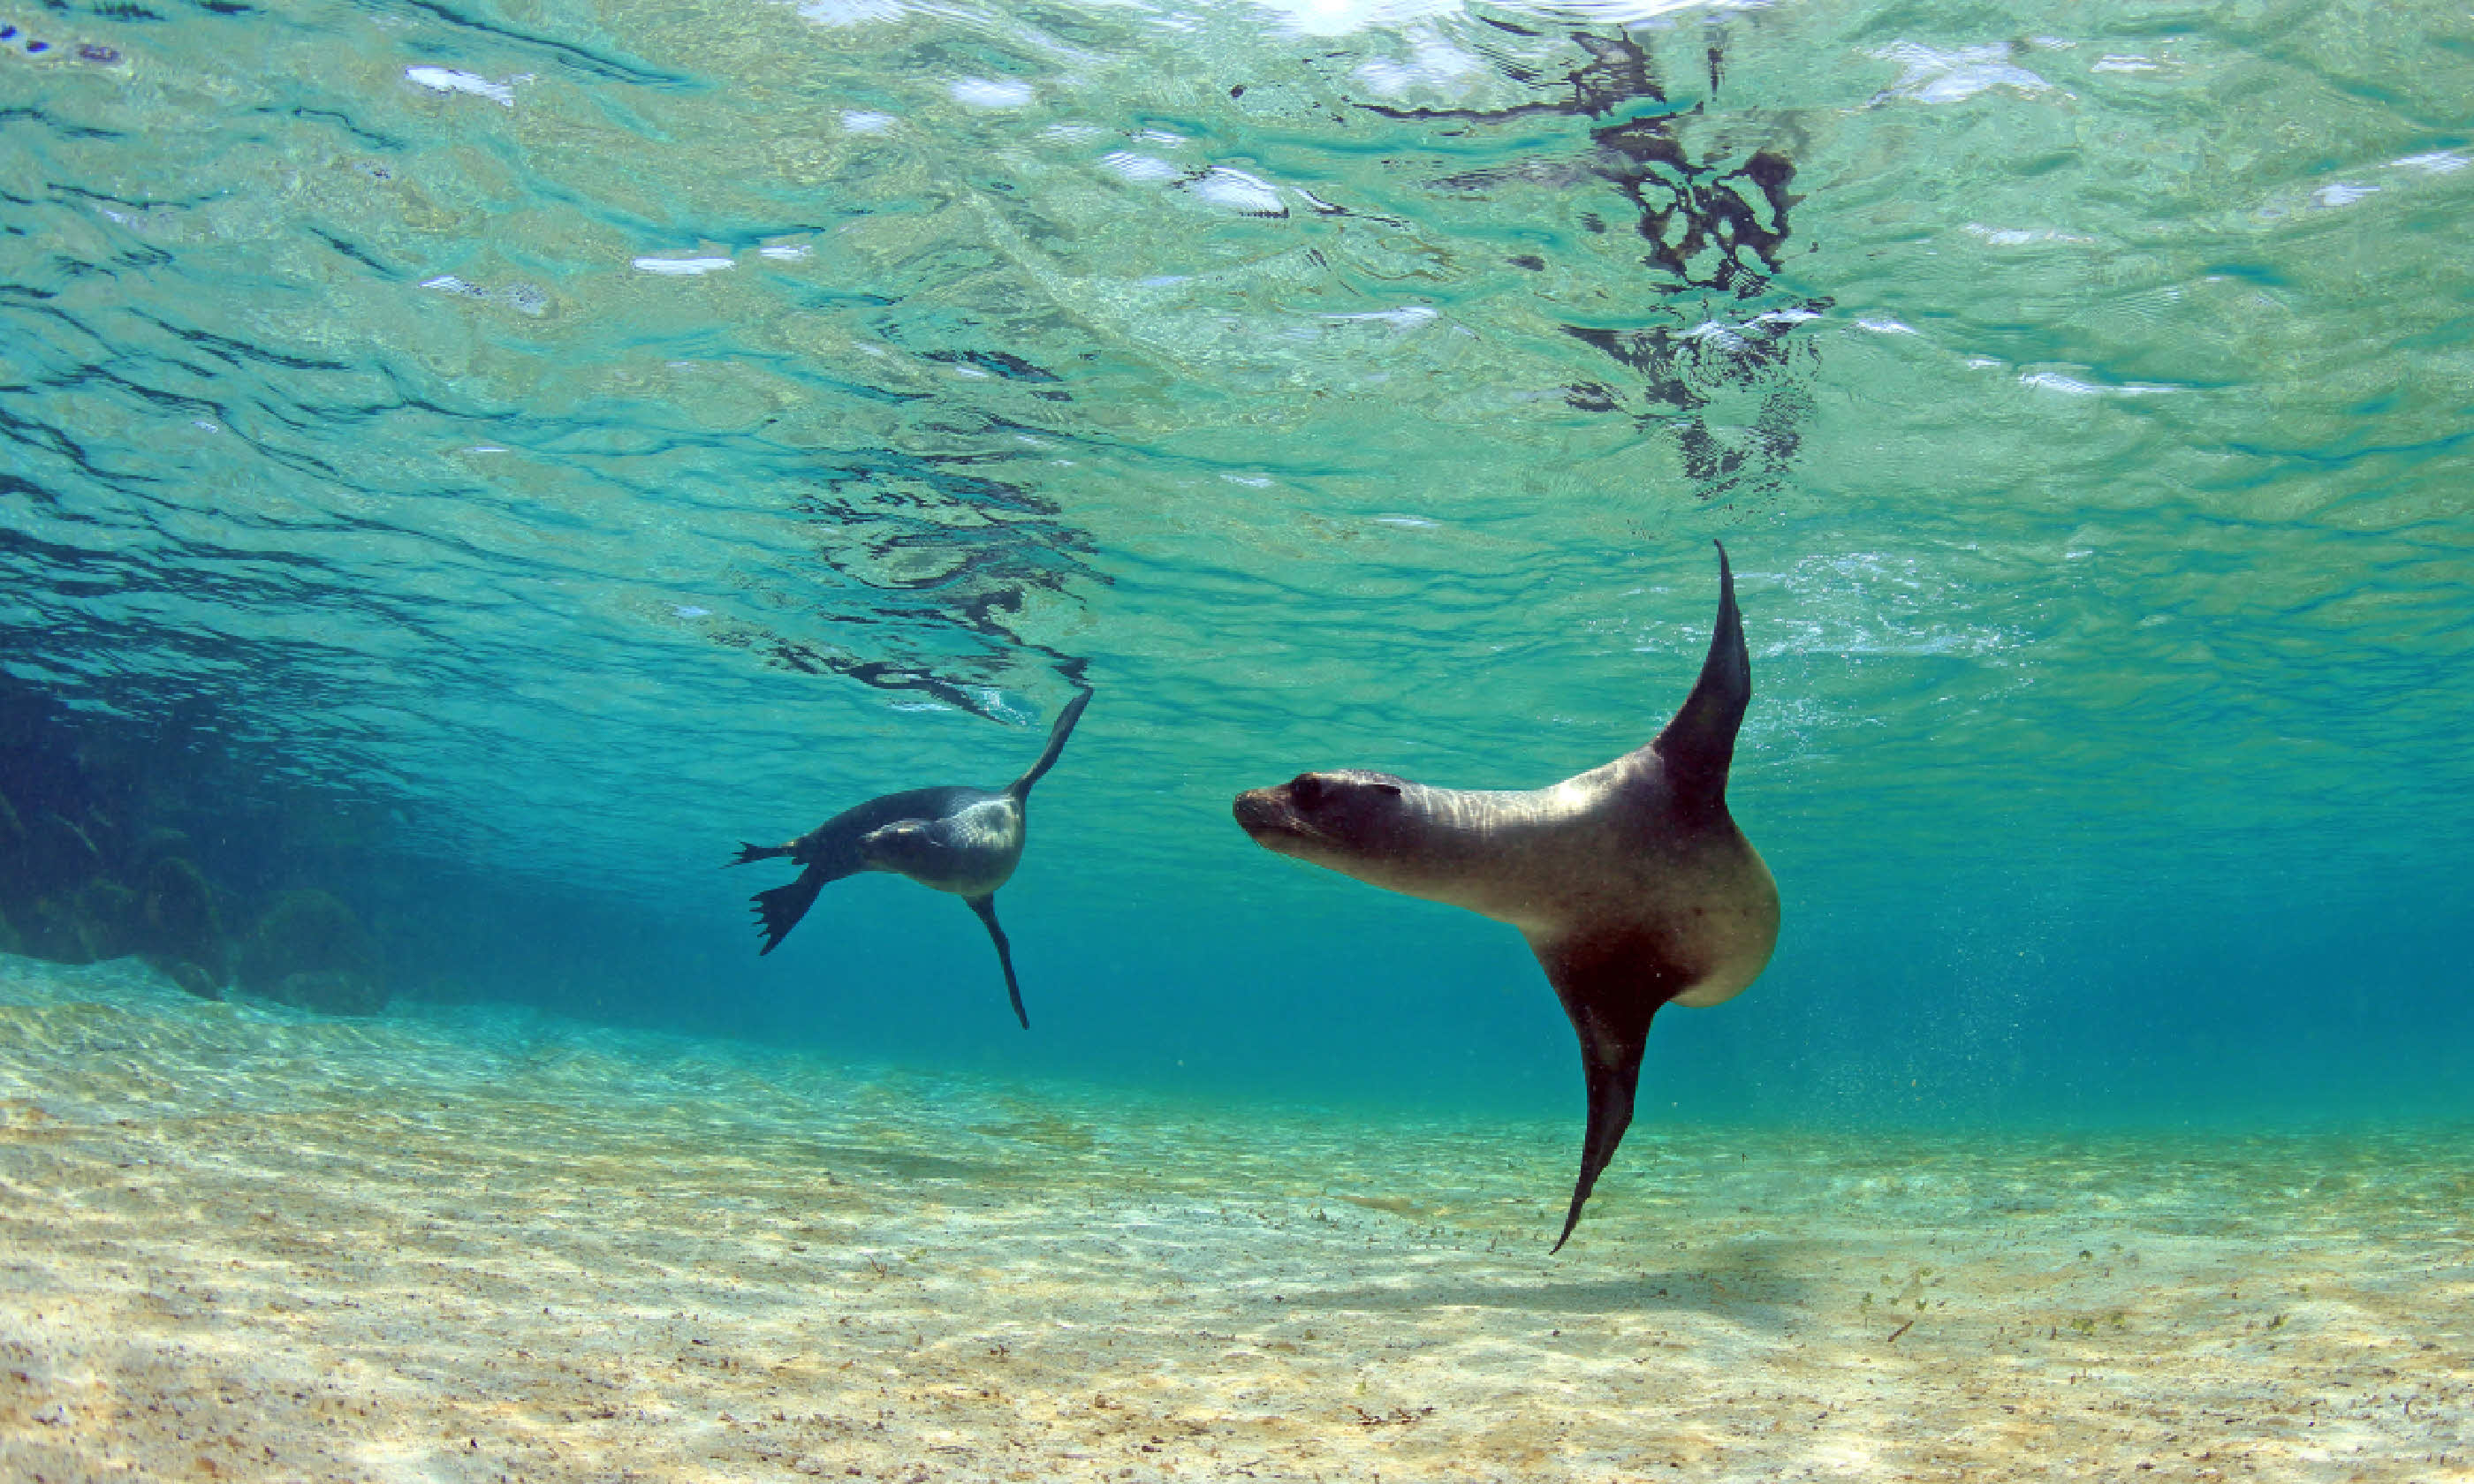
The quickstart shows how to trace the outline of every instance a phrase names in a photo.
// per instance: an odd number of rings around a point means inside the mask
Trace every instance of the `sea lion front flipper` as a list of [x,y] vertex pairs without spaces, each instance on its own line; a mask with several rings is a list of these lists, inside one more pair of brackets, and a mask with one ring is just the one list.
[[1029,1030],[1029,1021],[1010,957],[1008,940],[997,921],[992,895],[963,898],[983,922],[991,938],[1000,960],[1011,1002],[1023,1028]]
[[1091,700],[1093,692],[1083,688],[1065,706],[1053,725],[1051,736],[1041,755],[1027,772],[1008,786],[1007,792],[1019,801],[1025,798],[1032,786],[1056,762],[1080,715]]
[[1723,803],[1734,743],[1752,693],[1749,658],[1734,590],[1731,568],[1723,545],[1719,545],[1720,596],[1710,647],[1693,691],[1651,745],[1681,796]]
[[1647,935],[1581,933],[1551,941],[1530,941],[1579,1037],[1588,1096],[1588,1117],[1580,1171],[1563,1229],[1550,1256],[1568,1240],[1598,1178],[1613,1158],[1633,1117],[1637,1080],[1650,1023],[1658,1009],[1687,983]]

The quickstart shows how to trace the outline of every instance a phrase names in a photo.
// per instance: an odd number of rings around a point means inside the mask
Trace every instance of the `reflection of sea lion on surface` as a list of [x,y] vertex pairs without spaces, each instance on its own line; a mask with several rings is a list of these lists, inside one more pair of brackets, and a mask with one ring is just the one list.
[[1714,1005],[1743,991],[1767,964],[1779,927],[1779,897],[1769,871],[1732,820],[1724,797],[1735,737],[1751,693],[1749,660],[1723,546],[1720,598],[1712,639],[1695,688],[1665,729],[1646,747],[1546,788],[1521,792],[1440,789],[1358,770],[1302,774],[1289,782],[1238,795],[1235,819],[1259,845],[1396,892],[1462,906],[1520,928],[1546,972],[1580,1037],[1589,1111],[1580,1173],[1557,1249],[1569,1237],[1594,1184],[1629,1127],[1648,1025],[1662,1004]]
[[98,42],[58,43],[22,29],[14,23],[0,21],[0,54],[12,54],[36,60],[71,60],[96,66],[116,67],[124,60],[122,55],[116,48]]
[[793,882],[753,896],[766,954],[773,950],[809,909],[824,884],[865,871],[894,872],[937,890],[960,896],[984,923],[998,953],[1014,1010],[1026,1030],[1029,1023],[1010,959],[1009,945],[995,916],[993,895],[1012,874],[1025,845],[1027,797],[1032,785],[1055,764],[1090,697],[1088,690],[1078,693],[1059,714],[1041,757],[1021,777],[1000,792],[959,785],[916,789],[882,796],[843,811],[810,832],[781,847],[743,845],[734,864],[786,856],[806,869]]

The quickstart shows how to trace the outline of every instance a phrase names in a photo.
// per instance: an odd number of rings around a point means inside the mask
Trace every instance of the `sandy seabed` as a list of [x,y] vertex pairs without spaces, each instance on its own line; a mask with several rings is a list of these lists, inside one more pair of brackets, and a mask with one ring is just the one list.
[[418,1011],[359,1022],[185,997],[131,962],[74,969],[0,957],[0,1479],[493,1480],[1632,1480],[1758,1477],[2474,1480],[2474,1134],[2392,1128],[2314,1137],[2014,1137],[1637,1129],[1570,1248],[1546,1256],[1570,1176],[1576,1127],[1312,1117],[914,1074],[857,1073],[798,1056],[609,1031],[502,1011]]

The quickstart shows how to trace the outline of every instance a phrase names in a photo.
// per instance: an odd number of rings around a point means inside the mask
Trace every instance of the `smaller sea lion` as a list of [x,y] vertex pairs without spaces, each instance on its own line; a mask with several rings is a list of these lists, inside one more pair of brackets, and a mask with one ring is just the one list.
[[1731,818],[1725,792],[1737,732],[1751,695],[1750,663],[1723,545],[1718,610],[1703,669],[1687,700],[1652,743],[1542,790],[1512,791],[1443,790],[1360,769],[1314,773],[1236,796],[1234,819],[1261,846],[1393,891],[1461,906],[1521,929],[1580,1038],[1589,1118],[1578,1178],[1556,1250],[1568,1240],[1593,1186],[1630,1124],[1649,1023],[1663,1005],[1710,1006],[1741,993],[1766,966],[1778,934],[1781,902],[1769,871]]
[[1013,874],[1025,845],[1027,798],[1031,786],[1055,765],[1092,694],[1083,689],[1059,713],[1044,752],[1027,772],[1000,792],[959,785],[915,789],[881,796],[837,814],[809,833],[779,847],[743,844],[733,865],[784,856],[805,868],[792,883],[755,894],[752,899],[764,944],[759,955],[769,954],[807,912],[825,884],[864,871],[888,871],[963,898],[985,925],[997,951],[1014,1011],[1026,1030],[1029,1024],[1006,936],[995,914],[993,895]]

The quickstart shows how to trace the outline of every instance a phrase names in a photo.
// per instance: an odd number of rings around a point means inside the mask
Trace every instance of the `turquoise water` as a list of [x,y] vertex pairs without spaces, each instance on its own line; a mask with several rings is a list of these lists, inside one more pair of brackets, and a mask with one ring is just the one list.
[[[440,1481],[1245,1479],[1595,1484],[1765,1478],[2474,1480],[2474,31],[2461,6],[1490,3],[631,0],[32,0],[0,13],[0,1477]],[[1513,929],[1270,854],[1232,823],[1231,796],[1313,769],[1375,768],[1447,788],[1544,786],[1647,742],[1698,673],[1717,600],[1714,539],[1733,558],[1754,682],[1728,799],[1783,898],[1777,955],[1741,997],[1658,1017],[1633,1129],[1560,1253],[1584,1102],[1569,1025]],[[1030,804],[1029,850],[998,898],[1031,1025],[1018,1028],[985,934],[959,902],[883,874],[840,881],[763,958],[746,899],[789,873],[728,860],[890,791],[1013,779],[1081,686],[1090,708]]]
[[[396,1000],[529,1004],[586,1021],[797,1048],[826,1065],[899,1066],[1291,1106],[1464,1111],[1579,1122],[1569,1029],[1509,929],[1274,859],[1230,825],[1229,796],[1311,767],[1368,766],[1451,787],[1535,787],[1639,746],[1681,701],[1709,635],[1717,537],[1734,557],[1757,688],[1729,797],[1785,900],[1778,957],[1741,999],[1660,1019],[1643,1086],[1643,1130],[1737,1123],[2283,1127],[2474,1113],[2465,841],[2474,819],[2473,32],[2443,6],[1541,8],[1355,5],[174,4],[21,7],[0,60],[0,665],[12,679],[13,793],[99,800],[120,840],[181,826],[236,937],[288,886],[329,890],[371,925]],[[895,788],[1010,779],[1079,679],[1098,697],[1032,806],[1029,851],[1001,898],[1033,1026],[1016,1028],[981,930],[959,904],[883,875],[836,884],[783,950],[760,961],[730,854]]]

